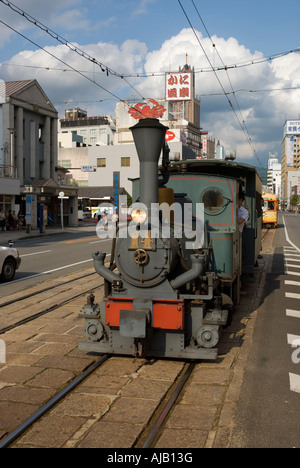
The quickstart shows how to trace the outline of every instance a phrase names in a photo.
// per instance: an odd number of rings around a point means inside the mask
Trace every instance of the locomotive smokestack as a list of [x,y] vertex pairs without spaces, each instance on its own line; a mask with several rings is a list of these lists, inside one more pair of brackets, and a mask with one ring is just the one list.
[[158,163],[165,139],[166,132],[168,128],[164,126],[156,119],[145,118],[139,121],[139,123],[130,128],[132,132],[140,163],[140,202],[146,204],[149,214],[151,210],[151,203],[158,203]]

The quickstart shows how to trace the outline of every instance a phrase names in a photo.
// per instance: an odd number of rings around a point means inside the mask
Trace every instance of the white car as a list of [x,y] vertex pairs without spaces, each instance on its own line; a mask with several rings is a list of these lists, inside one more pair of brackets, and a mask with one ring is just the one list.
[[21,259],[19,255],[19,251],[15,248],[13,248],[14,242],[9,242],[9,247],[0,246],[0,281],[7,282],[13,280],[15,275],[15,271],[20,267]]

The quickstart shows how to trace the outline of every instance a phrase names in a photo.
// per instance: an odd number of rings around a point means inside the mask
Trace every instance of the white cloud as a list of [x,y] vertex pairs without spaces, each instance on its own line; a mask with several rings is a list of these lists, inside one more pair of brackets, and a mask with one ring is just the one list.
[[147,14],[149,6],[157,2],[157,0],[139,0],[136,4],[132,17],[136,17],[142,15]]
[[[300,54],[291,54],[285,57],[268,62],[239,68],[235,68],[217,72],[219,79],[226,92],[239,91],[234,94],[228,94],[228,98],[233,105],[240,122],[245,124],[257,153],[267,157],[270,151],[280,152],[282,132],[286,114],[291,118],[298,118],[300,90],[252,93],[250,91],[292,87],[296,81],[300,84]],[[188,52],[188,63],[196,68],[196,94],[201,96],[201,126],[218,139],[228,148],[236,148],[239,156],[243,158],[253,158],[253,153],[244,133],[230,106],[214,73],[199,70],[207,70],[210,66],[192,30],[184,29],[177,35],[164,42],[159,50],[150,52],[147,56],[145,62],[145,68],[147,72],[172,70],[177,70],[179,65],[184,66],[186,58]],[[220,67],[223,63],[227,66],[248,62],[264,57],[261,52],[252,53],[232,37],[226,40],[216,36],[212,38],[218,52],[222,59],[222,63],[209,38],[203,38],[202,33],[197,33],[200,41],[213,66]],[[164,86],[164,77],[155,79],[150,77],[142,83],[141,88],[146,96],[162,97]]]
[[[191,29],[183,29],[180,33],[165,41],[158,50],[148,51],[146,44],[136,40],[128,40],[119,46],[113,43],[103,42],[87,45],[79,45],[85,52],[119,73],[127,74],[173,71],[184,65],[188,54],[188,63],[196,68],[196,94],[201,96],[201,126],[216,138],[228,149],[236,149],[239,157],[247,160],[253,157],[250,146],[214,74],[206,71],[209,65],[200,46]],[[298,118],[300,90],[251,93],[245,90],[262,90],[293,87],[300,85],[300,55],[296,53],[265,63],[238,68],[218,72],[218,76],[226,92],[232,92],[231,84],[236,93],[227,95],[233,105],[240,120],[244,120],[257,153],[266,158],[270,152],[280,152],[283,126],[286,118]],[[113,113],[115,106],[115,101],[107,101],[100,105],[95,102],[110,97],[107,92],[74,72],[50,71],[27,67],[31,65],[37,67],[67,68],[42,50],[36,51],[24,51],[12,57],[9,62],[19,66],[1,67],[1,79],[10,80],[36,78],[62,116],[65,107],[63,101],[76,102],[88,110],[89,114],[106,112]],[[62,45],[55,45],[46,49],[77,70],[82,70],[88,77],[119,97],[123,99],[133,98],[141,100],[141,96],[163,99],[165,91],[164,77],[132,78],[127,79],[140,94],[128,86],[125,80],[111,76],[107,77],[99,68]],[[214,36],[213,41],[224,63],[228,66],[264,57],[261,52],[252,53],[233,37],[225,39]],[[200,41],[214,66],[221,66],[221,62],[209,39],[198,33]]]

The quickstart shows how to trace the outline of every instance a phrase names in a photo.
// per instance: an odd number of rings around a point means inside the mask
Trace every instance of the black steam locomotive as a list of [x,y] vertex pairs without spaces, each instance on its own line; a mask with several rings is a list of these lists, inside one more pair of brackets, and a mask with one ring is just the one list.
[[[234,304],[239,302],[240,279],[242,274],[251,274],[261,248],[261,181],[254,167],[237,163],[233,161],[197,160],[170,162],[164,157],[162,167],[158,167],[159,158],[164,145],[167,128],[157,120],[147,118],[139,121],[132,130],[140,162],[140,178],[133,181],[133,194],[132,219],[128,225],[118,227],[113,243],[111,267],[105,265],[105,253],[98,252],[93,255],[95,268],[105,282],[105,299],[99,304],[95,304],[91,295],[80,313],[85,320],[85,341],[80,342],[79,349],[90,352],[141,356],[166,357],[192,359],[216,359],[218,352],[217,347],[221,331],[230,321]],[[242,189],[246,197],[246,205],[251,216],[242,235],[239,231],[237,221],[238,200]]]

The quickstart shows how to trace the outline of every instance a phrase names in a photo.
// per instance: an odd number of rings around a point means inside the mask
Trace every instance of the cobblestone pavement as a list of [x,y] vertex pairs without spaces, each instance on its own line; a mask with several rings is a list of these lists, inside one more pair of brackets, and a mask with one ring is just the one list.
[[[145,426],[172,386],[174,380],[183,370],[185,363],[179,360],[165,360],[153,361],[116,356],[111,358],[71,394],[29,430],[15,443],[15,447],[82,447],[127,448],[133,447],[142,434]],[[235,409],[243,379],[243,375],[252,341],[257,306],[264,282],[264,277],[272,252],[273,234],[271,230],[263,245],[263,259],[259,260],[259,268],[255,270],[254,281],[243,285],[240,305],[235,313],[232,325],[224,331],[219,349],[219,359],[215,362],[204,362],[196,364],[194,371],[176,407],[172,412],[156,444],[156,448],[198,448],[227,447],[234,422]],[[86,300],[80,298],[50,314],[2,335],[7,351],[7,362],[0,365],[0,440],[32,414],[97,358],[77,350],[78,341],[82,338],[83,320],[78,318],[78,313]],[[96,291],[96,301],[100,300],[102,292]]]

